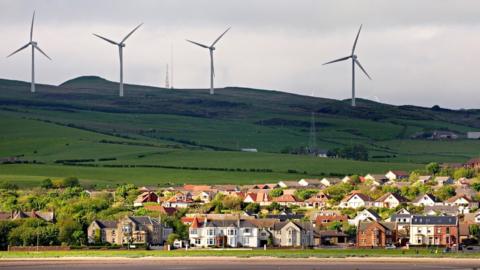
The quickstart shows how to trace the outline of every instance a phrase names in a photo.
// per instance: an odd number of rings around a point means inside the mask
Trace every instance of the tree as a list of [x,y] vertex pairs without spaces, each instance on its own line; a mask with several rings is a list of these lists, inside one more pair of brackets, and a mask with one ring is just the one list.
[[434,175],[440,172],[440,166],[439,164],[435,162],[432,162],[428,164],[425,167],[426,171],[430,174]]
[[258,213],[260,210],[260,205],[257,203],[251,203],[247,204],[247,205],[244,210],[248,212]]
[[80,245],[81,243],[79,238],[78,240],[78,233],[74,237],[74,233],[78,231],[82,232],[82,228],[81,224],[69,218],[70,219],[65,219],[58,223],[59,232],[58,239],[61,243],[64,243],[68,245]]
[[318,190],[314,189],[299,189],[295,191],[294,195],[303,201],[304,200],[310,199],[309,198],[318,193]]
[[471,186],[475,191],[480,192],[480,181],[476,180],[478,181],[473,182]]
[[235,210],[240,210],[242,205],[243,199],[237,196],[225,196],[222,201],[222,208],[226,209]]
[[475,237],[479,237],[480,235],[480,226],[477,224],[471,224],[469,227],[469,231],[470,235],[474,236]]
[[0,181],[0,189],[11,190],[17,190],[18,188],[19,187],[15,184],[11,183],[7,181]]
[[0,250],[6,250],[8,246],[8,236],[11,230],[17,226],[18,225],[16,222],[7,220],[5,221],[0,221]]
[[68,177],[63,179],[63,187],[73,187],[80,186],[79,179],[75,177]]
[[274,198],[279,197],[283,195],[283,189],[279,188],[278,188],[271,190],[269,193],[270,196]]
[[353,190],[353,185],[351,184],[345,183],[341,183],[339,184],[333,185],[326,188],[324,191],[327,194],[331,197],[333,202],[337,203],[341,201],[344,197],[345,195],[349,193]]
[[52,180],[49,178],[42,180],[41,185],[42,188],[46,189],[50,189],[54,187]]
[[330,223],[327,227],[328,230],[335,230],[337,231],[341,229],[343,225],[341,222],[337,221],[334,221]]
[[467,178],[473,178],[475,175],[475,170],[467,168],[459,168],[453,172],[453,175],[454,179]]
[[168,235],[167,239],[167,243],[170,245],[172,245],[176,239],[177,240],[181,238],[180,237],[179,235],[175,233],[172,233]]
[[435,192],[435,196],[441,200],[443,201],[451,197],[455,196],[456,192],[455,193],[455,188],[452,186],[442,186],[442,187],[436,190]]

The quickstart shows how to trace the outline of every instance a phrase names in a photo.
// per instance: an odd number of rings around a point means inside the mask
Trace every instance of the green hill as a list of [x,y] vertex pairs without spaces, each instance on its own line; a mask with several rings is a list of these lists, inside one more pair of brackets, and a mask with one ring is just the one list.
[[[110,183],[115,180],[141,183],[154,181],[193,182],[254,182],[329,174],[382,172],[388,168],[407,169],[423,166],[418,164],[432,161],[447,162],[461,162],[480,154],[480,141],[463,139],[467,131],[480,130],[480,110],[454,110],[408,106],[394,106],[360,99],[356,108],[349,107],[349,100],[342,101],[304,96],[275,91],[232,87],[217,89],[213,97],[204,89],[168,89],[126,84],[124,98],[118,98],[118,84],[93,76],[71,79],[59,86],[38,85],[36,94],[29,93],[29,83],[0,79],[0,124],[3,128],[0,137],[0,157],[20,156],[24,159],[46,164],[0,165],[0,177],[30,184],[40,177],[48,176],[57,177],[75,175],[93,183]],[[316,114],[316,144],[324,150],[359,144],[365,145],[370,151],[370,162],[356,162],[344,160],[329,160],[304,156],[280,154],[288,149],[308,146],[311,112]],[[453,131],[462,137],[457,140],[427,140],[411,139],[412,135],[436,130]],[[84,167],[61,165],[58,160],[92,159]],[[262,153],[241,153],[240,148],[256,148]],[[127,169],[113,166],[132,166]],[[111,158],[115,160],[99,161]]]

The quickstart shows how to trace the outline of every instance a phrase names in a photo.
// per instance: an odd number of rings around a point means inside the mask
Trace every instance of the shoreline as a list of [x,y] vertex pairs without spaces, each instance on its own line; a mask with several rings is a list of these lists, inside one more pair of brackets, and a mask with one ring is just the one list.
[[59,262],[63,261],[70,262],[76,261],[80,262],[103,261],[127,262],[146,261],[152,262],[159,261],[171,261],[194,262],[202,261],[209,262],[230,262],[234,261],[241,262],[269,263],[276,262],[294,262],[298,263],[305,262],[339,262],[337,261],[348,262],[375,263],[410,263],[414,262],[419,263],[430,263],[434,262],[441,263],[445,262],[470,263],[480,263],[480,258],[465,258],[445,257],[441,258],[425,257],[344,257],[325,257],[323,258],[319,257],[291,258],[268,256],[237,257],[233,256],[186,256],[164,257],[147,256],[143,257],[126,257],[122,256],[102,257],[77,257],[73,256],[57,257],[51,257],[29,258],[19,257],[13,258],[0,258],[0,262],[36,261],[55,261]]

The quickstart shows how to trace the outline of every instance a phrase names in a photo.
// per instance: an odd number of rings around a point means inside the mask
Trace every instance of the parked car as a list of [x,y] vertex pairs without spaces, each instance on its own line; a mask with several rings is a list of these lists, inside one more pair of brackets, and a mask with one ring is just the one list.
[[393,244],[388,244],[390,245],[386,245],[385,248],[386,249],[396,249],[397,247]]

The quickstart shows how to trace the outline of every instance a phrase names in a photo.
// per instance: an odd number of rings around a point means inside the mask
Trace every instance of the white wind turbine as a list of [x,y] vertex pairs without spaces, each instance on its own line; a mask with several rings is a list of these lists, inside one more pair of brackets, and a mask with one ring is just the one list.
[[331,61],[323,64],[323,65],[327,65],[328,64],[342,61],[347,60],[351,58],[352,60],[352,106],[356,106],[355,97],[355,64],[364,72],[367,77],[371,80],[371,78],[366,71],[362,66],[357,58],[357,55],[355,55],[355,50],[356,46],[362,26],[362,24],[359,29],[355,40],[353,46],[352,50],[351,55]]
[[106,38],[94,33],[93,35],[94,35],[112,44],[117,45],[119,49],[120,67],[120,77],[119,92],[119,96],[122,97],[124,96],[123,81],[123,49],[125,46],[125,42],[139,27],[143,25],[143,22],[136,27],[129,33],[119,42],[118,43],[107,38]]
[[210,77],[210,94],[213,95],[214,93],[214,75],[215,77],[214,67],[213,52],[216,48],[214,47],[217,42],[230,30],[230,27],[225,31],[213,42],[211,46],[209,46],[196,42],[192,41],[187,39],[187,41],[204,48],[209,49],[210,55],[211,72]]
[[31,67],[31,92],[34,93],[35,91],[35,70],[34,65],[35,61],[35,49],[36,49],[46,57],[50,60],[52,59],[44,52],[40,49],[37,42],[33,40],[33,30],[35,15],[35,11],[33,14],[31,26],[30,36],[30,40],[27,44],[15,51],[6,57],[9,57],[21,51],[29,46],[31,46],[32,51],[31,54],[31,62],[32,60]]

